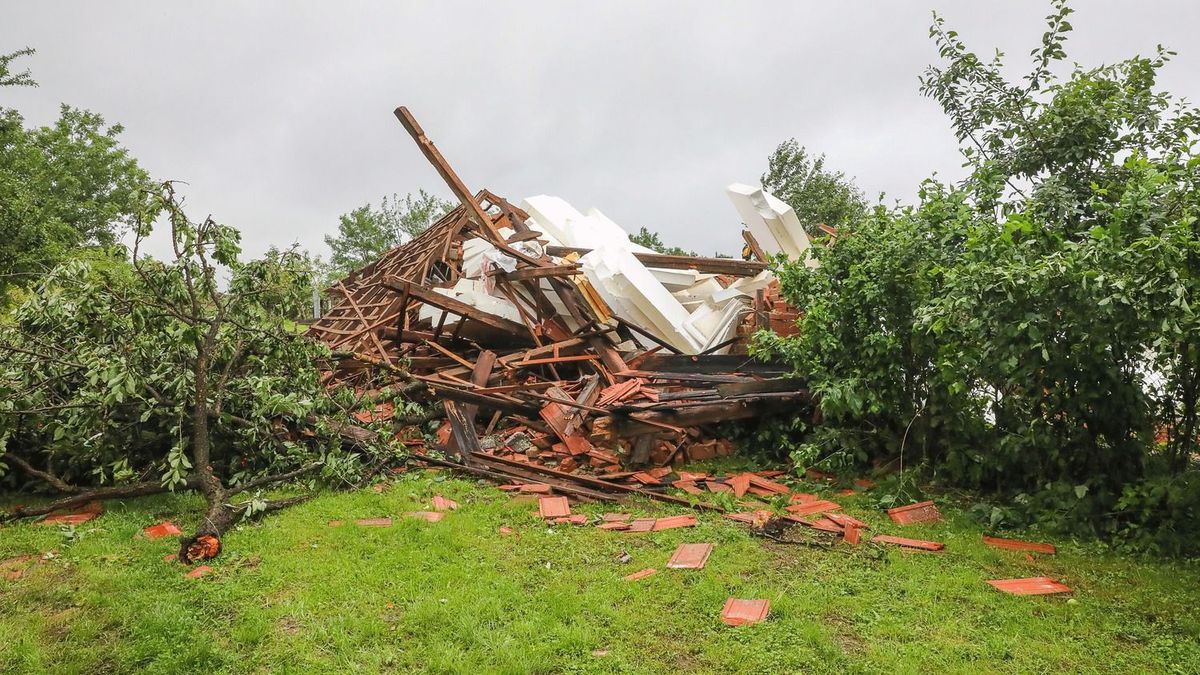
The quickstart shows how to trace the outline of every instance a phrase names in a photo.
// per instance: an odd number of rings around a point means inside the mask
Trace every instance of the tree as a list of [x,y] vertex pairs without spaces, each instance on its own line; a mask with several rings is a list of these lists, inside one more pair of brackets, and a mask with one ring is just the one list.
[[631,242],[648,248],[658,253],[669,255],[688,256],[697,256],[695,252],[684,249],[680,247],[667,247],[661,240],[660,235],[656,232],[651,231],[642,225],[638,233],[629,236]]
[[[23,117],[14,109],[0,108],[0,230],[5,234],[0,240],[0,306],[7,304],[14,288],[26,286],[78,248],[110,245],[117,240],[121,226],[130,224],[135,213],[141,209],[148,177],[117,139],[123,128],[119,125],[108,126],[100,115],[63,105],[59,119],[52,125],[26,129]],[[34,51],[26,49],[0,57],[0,86],[37,86],[27,71],[11,74],[11,62]]]
[[[352,392],[328,393],[320,380],[320,363],[329,356],[328,349],[298,333],[284,314],[294,303],[307,301],[311,286],[305,261],[286,250],[255,261],[239,260],[239,232],[210,218],[198,223],[188,220],[170,182],[151,195],[152,208],[137,215],[133,254],[102,263],[72,260],[57,267],[14,312],[15,326],[0,329],[0,458],[8,465],[68,496],[50,504],[7,513],[4,518],[27,516],[93,498],[136,495],[170,489],[196,489],[206,498],[207,510],[196,532],[182,541],[182,561],[218,554],[222,533],[240,517],[287,506],[305,495],[271,502],[257,497],[235,504],[233,498],[322,470],[346,474],[358,461],[342,449],[341,433]],[[173,255],[163,262],[143,256],[137,248],[159,217],[170,227]],[[370,446],[375,437],[369,431],[356,439]]]
[[1003,54],[981,61],[936,14],[931,33],[943,62],[926,70],[921,91],[941,103],[960,141],[970,175],[958,186],[926,182],[918,206],[885,211],[849,223],[835,243],[818,251],[819,269],[787,264],[781,271],[781,290],[804,312],[798,337],[760,336],[759,349],[789,358],[820,395],[825,422],[795,457],[800,464],[860,465],[869,459],[923,462],[940,480],[1001,495],[986,514],[992,524],[1036,518],[1052,525],[1117,535],[1140,546],[1172,551],[1194,550],[1200,537],[1194,513],[1200,506],[1200,477],[1195,461],[1200,424],[1200,252],[1200,160],[1192,145],[1200,133],[1200,112],[1154,86],[1170,51],[1059,76],[1071,10],[1061,0],[1054,4],[1030,73],[1015,83],[1006,78]]
[[383,198],[378,209],[373,208],[369,203],[340,216],[337,235],[324,237],[332,252],[330,272],[335,280],[378,259],[384,252],[400,245],[422,232],[453,208],[450,202],[419,189],[416,195],[410,193],[401,198],[397,195]]
[[841,228],[866,214],[866,202],[861,192],[843,172],[826,169],[824,155],[814,156],[792,139],[779,145],[768,159],[768,170],[760,178],[763,188],[793,208],[800,221],[811,234],[818,234],[817,226],[823,224],[836,228]]

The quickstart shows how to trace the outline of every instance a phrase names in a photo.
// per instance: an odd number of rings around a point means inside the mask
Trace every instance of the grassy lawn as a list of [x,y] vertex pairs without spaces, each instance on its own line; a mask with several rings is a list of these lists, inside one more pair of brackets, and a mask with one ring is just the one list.
[[[327,495],[231,533],[211,576],[186,579],[180,566],[163,562],[176,540],[147,541],[134,535],[165,516],[191,527],[201,507],[196,497],[166,497],[109,503],[105,516],[79,527],[74,541],[52,527],[23,524],[0,529],[0,558],[56,550],[57,558],[34,565],[19,581],[0,581],[0,672],[535,672],[1195,672],[1200,671],[1200,571],[1194,563],[1124,558],[1092,546],[1057,540],[1059,555],[1028,561],[1023,554],[984,547],[978,526],[949,507],[943,524],[897,528],[863,496],[834,498],[876,531],[944,541],[945,554],[918,554],[866,546],[828,550],[778,544],[750,536],[746,526],[703,514],[700,526],[646,534],[607,532],[590,527],[544,526],[536,518],[536,504],[511,499],[492,487],[435,473],[401,476],[385,490]],[[987,586],[985,579],[1043,575],[1064,579],[1076,592],[1067,597],[1009,597]],[[717,618],[729,596],[770,599],[771,617],[758,625],[730,629]],[[682,542],[711,542],[717,546],[705,570],[665,570],[670,553]],[[457,500],[462,506],[438,524],[400,518],[404,512],[426,508],[435,492]],[[633,501],[622,511],[666,516],[680,511]],[[354,518],[395,516],[390,529],[357,527]],[[621,577],[649,566],[660,572],[635,583]],[[612,507],[582,504],[573,510],[598,516]],[[634,557],[627,565],[616,560],[623,549]],[[513,527],[514,535],[500,536],[499,526]]]

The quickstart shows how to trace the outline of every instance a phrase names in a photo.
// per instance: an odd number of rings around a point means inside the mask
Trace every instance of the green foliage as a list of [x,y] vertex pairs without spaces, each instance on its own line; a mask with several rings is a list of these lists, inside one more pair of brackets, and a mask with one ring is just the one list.
[[696,256],[696,252],[674,246],[668,247],[663,243],[658,233],[649,230],[643,225],[637,233],[629,236],[631,242],[648,248],[658,253],[669,255],[692,256]]
[[419,189],[416,195],[410,193],[401,198],[397,195],[383,198],[377,210],[368,203],[339,217],[338,235],[326,235],[325,241],[332,251],[330,275],[331,281],[336,281],[352,271],[373,262],[388,250],[400,245],[426,229],[454,207],[450,202]]
[[162,261],[140,256],[135,245],[131,262],[121,250],[105,258],[69,259],[44,276],[24,303],[14,310],[12,326],[0,328],[0,447],[74,485],[130,482],[158,475],[165,485],[178,486],[204,464],[235,484],[252,476],[294,468],[313,461],[332,441],[326,432],[304,441],[290,430],[334,406],[319,383],[318,360],[327,355],[327,349],[295,333],[285,313],[310,298],[309,269],[300,256],[277,251],[260,260],[241,261],[238,231],[210,220],[192,224],[178,208],[171,184],[152,195],[156,209],[139,215],[137,233],[139,243],[160,210],[170,226],[175,257]]
[[[79,247],[109,246],[119,237],[121,225],[129,225],[137,212],[144,208],[144,188],[149,178],[118,140],[121,125],[107,125],[101,115],[63,105],[59,119],[47,127],[25,128],[23,117],[16,110],[0,107],[0,233],[0,307],[10,302],[9,298],[18,287],[25,287]],[[35,85],[28,72],[9,74],[12,59],[34,52],[26,49],[0,58],[0,86]]]
[[1069,7],[1057,2],[1029,75],[1016,84],[1004,79],[1002,54],[981,62],[937,17],[931,31],[945,65],[927,69],[921,91],[941,103],[962,143],[969,175],[959,186],[925,183],[918,206],[877,212],[848,226],[835,244],[818,252],[819,270],[786,264],[780,271],[782,291],[805,312],[797,338],[759,337],[756,348],[788,358],[819,393],[825,420],[798,458],[861,463],[878,457],[927,462],[931,474],[947,482],[1020,498],[987,514],[994,521],[1023,520],[1017,510],[1053,525],[1101,532],[1171,552],[1196,548],[1193,523],[1200,504],[1193,489],[1200,413],[1200,320],[1193,308],[1200,290],[1196,137],[1200,130],[1200,113],[1153,87],[1169,52],[1092,69],[1076,67],[1065,80],[1056,77],[1054,65],[1064,59]]
[[768,159],[768,170],[759,178],[763,188],[793,208],[800,221],[811,234],[816,234],[818,225],[823,224],[836,228],[841,228],[866,214],[867,208],[862,193],[844,173],[826,168],[824,155],[813,156],[793,138],[778,146]]

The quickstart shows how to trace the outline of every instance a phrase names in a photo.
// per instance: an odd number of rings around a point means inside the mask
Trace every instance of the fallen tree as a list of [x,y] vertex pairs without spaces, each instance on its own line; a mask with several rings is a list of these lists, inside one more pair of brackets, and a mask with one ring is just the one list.
[[[37,516],[97,500],[190,489],[203,494],[208,507],[195,532],[181,540],[182,562],[219,555],[221,536],[239,520],[301,502],[321,481],[355,485],[362,466],[355,449],[383,449],[392,424],[364,428],[349,424],[346,412],[360,403],[353,390],[326,391],[319,367],[330,351],[300,334],[293,319],[308,304],[312,286],[306,259],[293,251],[273,252],[258,260],[241,262],[238,231],[208,218],[198,223],[188,220],[171,182],[151,191],[152,209],[138,216],[133,249],[104,258],[77,259],[57,267],[13,314],[14,325],[0,328],[0,476],[12,485],[38,486],[61,497],[44,505],[16,508],[0,516],[0,520]],[[140,250],[154,223],[162,221],[170,230],[171,253],[164,261],[147,257]],[[261,492],[298,480],[307,483],[305,492],[284,499],[266,500]],[[396,419],[418,423],[426,417],[414,410]]]

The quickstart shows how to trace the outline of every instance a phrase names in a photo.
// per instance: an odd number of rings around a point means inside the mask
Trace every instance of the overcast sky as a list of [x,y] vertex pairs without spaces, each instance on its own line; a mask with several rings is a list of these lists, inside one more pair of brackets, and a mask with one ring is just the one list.
[[[9,2],[0,9],[0,53],[33,46],[38,54],[22,61],[42,86],[36,89],[4,89],[0,104],[20,109],[30,122],[49,123],[61,102],[90,109],[126,126],[123,141],[156,178],[186,180],[190,212],[239,226],[249,253],[294,242],[327,256],[321,236],[336,229],[337,215],[383,195],[424,189],[450,194],[391,113],[406,104],[471,189],[489,188],[513,201],[536,194],[560,195],[581,210],[594,205],[629,231],[644,225],[661,232],[665,241],[704,252],[740,250],[738,221],[722,190],[730,182],[756,183],[774,146],[792,136],[853,177],[866,192],[910,201],[920,180],[931,174],[958,177],[960,161],[950,129],[936,104],[918,94],[917,76],[937,55],[927,33],[933,8],[980,54],[999,46],[1022,70],[1044,29],[1045,2],[702,2],[192,2]],[[1069,58],[1089,66],[1151,51],[1160,42],[1181,52],[1163,74],[1163,87],[1194,100],[1200,97],[1200,2],[1093,2],[1076,2]]]

